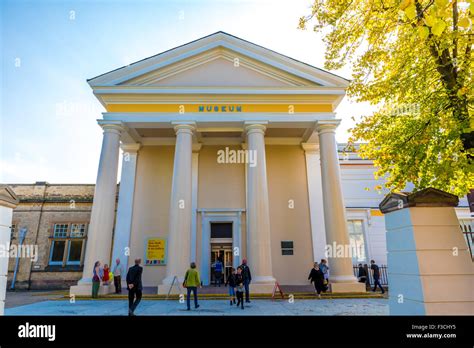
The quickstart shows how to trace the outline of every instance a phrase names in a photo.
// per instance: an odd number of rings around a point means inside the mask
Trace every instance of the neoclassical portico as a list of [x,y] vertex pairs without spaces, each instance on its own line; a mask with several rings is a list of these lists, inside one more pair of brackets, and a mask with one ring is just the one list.
[[[77,294],[89,292],[93,263],[98,260],[108,263],[117,257],[129,266],[136,257],[144,258],[144,243],[147,238],[158,236],[167,240],[167,265],[144,266],[144,286],[158,286],[158,293],[168,293],[174,278],[180,285],[190,262],[197,262],[205,281],[209,284],[213,258],[219,255],[234,262],[246,257],[252,271],[252,292],[271,292],[276,280],[281,284],[305,284],[307,267],[320,258],[326,243],[348,244],[348,238],[335,135],[335,130],[340,121],[336,119],[334,110],[345,94],[347,80],[224,33],[220,32],[89,80],[95,94],[107,110],[99,122],[104,131],[92,216],[89,228],[83,279],[70,292]],[[329,258],[334,291],[364,291],[353,276],[350,258]],[[217,151],[222,150],[237,151],[242,148],[255,154],[256,163],[217,163]],[[120,145],[124,153],[116,214],[115,212],[117,172]],[[287,207],[290,200],[297,208]]]

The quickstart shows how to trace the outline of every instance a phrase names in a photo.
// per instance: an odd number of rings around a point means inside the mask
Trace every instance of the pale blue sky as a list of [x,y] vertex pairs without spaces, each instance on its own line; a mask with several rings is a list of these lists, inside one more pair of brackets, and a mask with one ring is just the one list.
[[[312,0],[259,0],[249,1],[225,0],[149,1],[141,0],[119,1],[1,1],[1,113],[0,183],[31,183],[37,181],[47,181],[53,183],[95,183],[102,135],[96,121],[104,110],[92,93],[85,80],[100,74],[221,30],[318,67],[324,67],[324,46],[319,36],[310,30],[302,31],[297,29],[299,16],[309,13]],[[337,137],[339,141],[347,140],[347,130],[351,125],[350,117],[360,115],[370,109],[365,105],[354,105],[345,101],[338,110],[338,117],[344,120],[338,131]],[[336,73],[350,79],[348,69]]]

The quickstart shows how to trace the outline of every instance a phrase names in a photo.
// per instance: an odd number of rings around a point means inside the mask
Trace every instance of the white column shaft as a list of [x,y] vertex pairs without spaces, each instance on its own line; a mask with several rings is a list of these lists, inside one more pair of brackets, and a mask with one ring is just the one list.
[[[343,246],[344,247],[349,245],[349,240],[344,202],[343,197],[336,141],[335,138],[335,129],[337,124],[332,123],[324,124],[318,125],[321,159],[322,188],[324,205],[324,216],[326,232],[326,240],[329,245]],[[333,282],[351,282],[355,280],[353,273],[352,259],[349,254],[342,257],[331,257],[331,254],[328,259],[330,270],[330,280]]]
[[326,235],[324,216],[321,171],[319,145],[315,144],[303,144],[303,149],[305,150],[306,168],[310,217],[313,251],[313,260],[318,262],[325,257]]
[[135,186],[136,169],[139,144],[134,144],[132,145],[126,145],[122,146],[123,153],[122,162],[121,179],[119,189],[119,196],[113,246],[113,250],[112,265],[115,265],[115,260],[119,258],[125,270],[128,265],[128,257],[130,249],[130,241],[133,210]]
[[170,219],[169,224],[168,247],[167,275],[162,284],[170,284],[176,275],[181,282],[187,269],[189,268],[190,260],[191,237],[192,187],[192,139],[194,127],[188,124],[180,124],[175,126],[176,134],[176,141],[172,184],[170,204]]
[[115,125],[103,125],[103,139],[98,172],[90,221],[87,237],[87,242],[85,255],[83,277],[80,283],[91,282],[94,263],[99,260],[102,264],[110,262],[110,256],[114,221],[117,183],[117,177],[119,153],[120,133],[121,128]]
[[264,136],[265,126],[261,124],[251,124],[246,126],[249,156],[254,156],[257,165],[247,164],[247,179],[248,201],[247,212],[248,216],[247,237],[247,251],[249,266],[252,272],[252,283],[270,283],[275,281],[272,274],[271,245],[269,204],[266,165]]

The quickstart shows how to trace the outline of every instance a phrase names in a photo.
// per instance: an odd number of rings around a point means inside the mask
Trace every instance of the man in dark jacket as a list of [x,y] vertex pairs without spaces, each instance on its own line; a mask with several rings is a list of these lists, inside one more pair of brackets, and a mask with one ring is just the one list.
[[371,268],[374,281],[374,287],[372,291],[375,292],[378,285],[381,290],[382,294],[385,292],[379,280],[380,278],[380,272],[379,267],[375,262],[374,260],[371,260]]
[[129,268],[126,279],[128,289],[129,293],[128,297],[129,299],[129,316],[135,316],[134,312],[141,300],[142,294],[142,275],[143,269],[140,265],[142,259],[135,259],[135,265]]
[[246,300],[245,301],[246,303],[250,303],[250,301],[249,296],[250,298],[249,291],[249,285],[251,281],[251,273],[249,268],[247,264],[247,260],[245,259],[242,260],[242,265],[238,267],[240,267],[242,271],[242,276],[244,281],[245,295]]

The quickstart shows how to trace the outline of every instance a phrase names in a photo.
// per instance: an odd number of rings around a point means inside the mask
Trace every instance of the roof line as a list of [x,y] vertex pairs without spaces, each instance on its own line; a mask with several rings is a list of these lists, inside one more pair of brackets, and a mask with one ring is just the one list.
[[86,80],[88,82],[105,75],[125,68],[139,63],[144,61],[161,55],[184,46],[191,44],[217,34],[221,33],[245,42],[250,44],[277,54],[281,56],[309,67],[323,72],[344,80],[348,82],[352,81],[343,77],[328,71],[312,65],[301,61],[263,46],[254,43],[223,31],[218,31],[213,33],[197,39],[191,41],[181,45],[176,46],[154,55],[145,58],[129,64],[109,71]]

